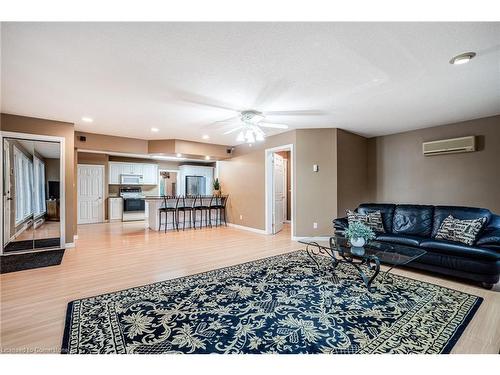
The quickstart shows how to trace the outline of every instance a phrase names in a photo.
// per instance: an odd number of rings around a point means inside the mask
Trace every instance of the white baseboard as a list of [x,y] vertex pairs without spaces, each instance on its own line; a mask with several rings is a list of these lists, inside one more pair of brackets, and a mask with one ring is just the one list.
[[237,229],[245,230],[248,231],[260,234],[268,234],[265,230],[253,228],[251,227],[243,226],[231,223],[227,223],[228,226],[233,227]]
[[298,236],[292,236],[292,240],[294,241],[298,241],[306,239],[308,239],[316,241],[330,241],[328,240],[332,237],[330,236],[324,236],[312,237],[304,236],[306,237]]
[[75,248],[75,243],[73,242],[71,243],[66,243],[65,246],[66,249],[71,248]]

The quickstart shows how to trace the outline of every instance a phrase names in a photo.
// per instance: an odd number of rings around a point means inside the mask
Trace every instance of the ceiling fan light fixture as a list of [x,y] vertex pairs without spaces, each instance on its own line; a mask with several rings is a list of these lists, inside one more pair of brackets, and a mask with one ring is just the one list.
[[244,142],[245,140],[245,136],[243,131],[241,131],[238,135],[236,140],[238,141],[236,142]]
[[249,129],[246,133],[245,138],[248,144],[249,143],[254,143],[255,141],[255,137],[252,131],[250,130]]
[[476,56],[476,53],[474,52],[466,52],[453,57],[449,62],[450,64],[457,65],[465,64],[469,62],[470,60]]

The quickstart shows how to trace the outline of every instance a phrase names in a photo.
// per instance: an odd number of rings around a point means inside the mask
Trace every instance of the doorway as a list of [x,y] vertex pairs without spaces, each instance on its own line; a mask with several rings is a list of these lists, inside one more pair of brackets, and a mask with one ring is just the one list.
[[83,224],[100,223],[104,221],[104,165],[96,165],[78,164],[78,224]]
[[265,191],[266,189],[266,233],[274,235],[282,231],[285,226],[291,225],[291,237],[293,238],[294,229],[293,216],[293,144],[276,147],[265,150],[266,172]]

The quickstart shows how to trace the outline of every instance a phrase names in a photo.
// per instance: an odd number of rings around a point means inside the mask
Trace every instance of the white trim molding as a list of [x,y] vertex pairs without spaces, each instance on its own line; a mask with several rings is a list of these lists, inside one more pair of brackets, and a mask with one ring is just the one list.
[[310,237],[304,236],[306,237],[298,236],[292,236],[292,240],[294,241],[298,241],[307,239],[315,241],[330,241],[328,240],[332,237],[330,236],[326,236]]
[[266,235],[268,234],[265,230],[249,227],[235,224],[231,223],[227,223],[228,226],[231,227],[238,229],[244,230],[260,234]]
[[[65,245],[66,233],[65,227],[66,223],[66,196],[65,165],[66,152],[65,147],[65,138],[63,137],[18,132],[0,131],[0,141],[2,144],[2,150],[0,168],[0,175],[3,176],[3,171],[2,167],[3,163],[3,139],[8,138],[21,139],[37,141],[41,141],[58,142],[60,150],[60,196],[59,201],[61,209],[60,210],[60,249]],[[3,212],[3,198],[0,201],[0,211]],[[3,182],[0,187],[0,195],[3,196]],[[3,214],[1,214],[1,227],[3,232]],[[3,247],[2,245],[1,253],[3,254]]]
[[66,243],[64,248],[66,249],[70,248],[74,248],[76,247],[75,242],[71,242],[73,243]]

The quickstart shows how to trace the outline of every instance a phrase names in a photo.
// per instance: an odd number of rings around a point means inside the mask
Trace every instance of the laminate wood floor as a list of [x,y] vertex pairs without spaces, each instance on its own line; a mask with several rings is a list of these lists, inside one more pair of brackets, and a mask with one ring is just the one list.
[[[110,223],[79,226],[76,248],[67,250],[61,265],[0,275],[1,286],[0,349],[3,353],[18,353],[31,352],[56,353],[60,351],[67,303],[72,300],[188,275],[237,264],[287,252],[302,248],[301,244],[291,241],[288,226],[276,236],[262,235],[229,227],[211,228],[164,233],[146,230],[141,222]],[[478,295],[484,297],[484,302],[454,348],[453,353],[498,353],[500,346],[500,293],[486,290],[469,284],[406,270],[396,270],[395,273]]]

